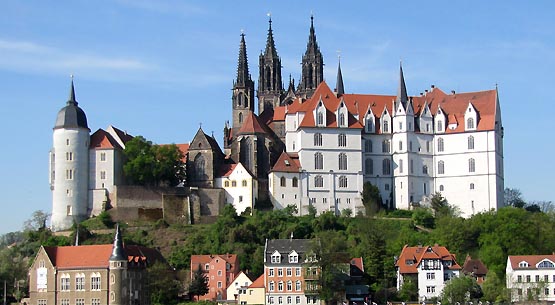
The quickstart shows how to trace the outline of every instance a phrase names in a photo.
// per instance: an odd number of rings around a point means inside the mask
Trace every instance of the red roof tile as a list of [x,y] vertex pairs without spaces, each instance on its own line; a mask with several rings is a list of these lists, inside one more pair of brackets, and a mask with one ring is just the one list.
[[482,276],[487,274],[488,273],[488,269],[487,268],[480,259],[472,259],[469,254],[467,256],[464,263],[462,267],[463,272],[467,274],[472,274],[472,273],[477,276]]
[[113,148],[122,149],[122,148],[114,138],[109,133],[102,129],[99,129],[91,135],[89,148],[94,149],[106,149]]
[[236,168],[237,164],[223,164],[220,168],[220,172],[218,176],[221,177],[229,177],[235,168]]
[[248,288],[265,288],[264,275],[265,274],[262,274],[254,281],[253,282]]
[[459,270],[461,269],[460,265],[456,262],[455,255],[449,252],[446,247],[435,245],[433,247],[425,246],[410,247],[407,245],[405,245],[395,265],[399,268],[400,273],[405,274],[413,274],[418,273],[418,267],[420,263],[423,259],[439,259],[443,261],[452,261],[452,266],[448,269],[455,270]]
[[249,112],[249,113],[245,119],[241,128],[238,132],[238,135],[241,134],[266,133],[267,133],[267,131],[265,127],[264,129],[265,124],[260,122],[258,118],[253,112]]
[[298,173],[301,171],[300,162],[297,155],[291,155],[283,151],[278,160],[274,165],[271,171],[274,172],[287,172]]
[[[522,269],[536,269],[536,265],[542,261],[545,260],[550,260],[550,261],[555,263],[555,254],[550,254],[552,255],[529,255],[513,256],[509,256],[508,258],[511,264],[511,266],[513,270]],[[519,267],[519,263],[524,261],[528,263],[530,267]]]

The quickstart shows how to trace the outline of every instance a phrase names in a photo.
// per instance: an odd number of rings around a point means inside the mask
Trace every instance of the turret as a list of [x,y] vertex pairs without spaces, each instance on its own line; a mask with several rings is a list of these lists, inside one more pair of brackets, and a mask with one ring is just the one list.
[[128,304],[128,294],[122,292],[129,290],[128,289],[124,274],[127,272],[128,259],[124,247],[119,225],[116,226],[116,231],[113,243],[112,253],[109,259],[109,271],[110,275],[109,286],[109,305],[115,305]]
[[309,37],[306,51],[302,59],[302,73],[300,82],[297,90],[300,95],[305,98],[310,98],[319,84],[324,80],[323,71],[323,57],[316,40],[316,38],[313,21],[313,16],[311,16],[311,23]]
[[281,60],[278,55],[275,45],[272,28],[272,21],[270,16],[268,34],[266,46],[264,53],[261,53],[259,57],[259,80],[257,96],[258,98],[258,112],[260,115],[263,111],[268,110],[272,111],[275,107],[280,106],[283,93],[283,86],[281,74]]
[[53,196],[51,226],[53,231],[65,230],[70,228],[74,222],[78,223],[88,217],[88,206],[89,150],[90,131],[84,111],[79,107],[75,97],[73,78],[71,81],[69,97],[65,107],[58,112],[53,132],[53,147],[50,152],[50,184]]

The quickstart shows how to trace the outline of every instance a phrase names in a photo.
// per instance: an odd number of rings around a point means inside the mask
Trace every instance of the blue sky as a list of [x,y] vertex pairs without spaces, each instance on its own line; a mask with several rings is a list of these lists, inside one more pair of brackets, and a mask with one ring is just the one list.
[[230,119],[232,81],[236,74],[237,58],[241,30],[245,31],[251,75],[258,79],[257,57],[265,45],[268,22],[267,12],[271,12],[277,50],[282,59],[284,77],[299,78],[301,57],[306,47],[311,12],[314,16],[317,39],[324,57],[326,81],[334,87],[339,51],[346,93],[396,94],[399,62],[401,58],[409,95],[418,95],[433,84],[445,91],[475,91],[492,89],[498,83],[505,133],[505,186],[522,190],[525,199],[555,201],[555,195],[551,190],[555,168],[553,153],[555,146],[550,128],[553,124],[553,73],[555,66],[555,22],[552,17],[554,1],[331,1],[192,1],[162,0],[32,1],[3,1],[0,5],[0,100],[2,107],[0,126],[3,142],[0,152],[0,186],[1,198],[0,234],[21,229],[23,223],[36,210],[51,211],[51,195],[48,183],[48,152],[52,144],[52,130],[57,112],[67,101],[70,74],[74,74],[77,100],[86,113],[92,131],[112,125],[158,143],[185,143],[190,141],[201,123],[204,130],[221,140],[224,121]]

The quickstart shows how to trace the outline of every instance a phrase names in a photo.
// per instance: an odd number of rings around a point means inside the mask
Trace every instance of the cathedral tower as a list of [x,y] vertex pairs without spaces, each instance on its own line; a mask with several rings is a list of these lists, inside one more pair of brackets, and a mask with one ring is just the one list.
[[316,40],[316,37],[313,22],[313,16],[311,16],[311,23],[308,43],[306,51],[302,59],[302,71],[301,80],[298,87],[297,93],[304,98],[310,98],[319,84],[324,80],[323,73],[323,58]]
[[268,34],[266,46],[264,53],[260,54],[259,59],[259,79],[257,96],[258,98],[258,113],[260,114],[265,110],[271,110],[280,105],[283,93],[283,86],[281,74],[281,60],[278,56],[274,41],[272,27],[272,21],[270,17]]
[[51,227],[53,231],[69,229],[75,222],[80,222],[88,217],[88,194],[89,162],[89,147],[90,131],[85,113],[78,105],[75,96],[74,84],[72,78],[69,97],[66,106],[59,111],[53,131],[53,147],[50,152],[50,182],[53,198],[53,203],[51,221]]
[[241,33],[241,39],[239,53],[237,73],[237,77],[233,84],[232,103],[232,115],[233,119],[231,129],[231,134],[229,134],[229,125],[224,130],[224,148],[229,148],[233,140],[236,136],[242,125],[249,113],[254,111],[254,83],[249,72],[245,39],[245,35]]

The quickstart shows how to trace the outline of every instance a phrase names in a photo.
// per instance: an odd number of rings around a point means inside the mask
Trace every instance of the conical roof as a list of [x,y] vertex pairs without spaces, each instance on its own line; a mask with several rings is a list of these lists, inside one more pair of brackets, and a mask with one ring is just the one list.
[[75,98],[75,93],[73,80],[71,81],[70,92],[69,97],[65,107],[64,107],[58,112],[54,129],[65,128],[83,128],[88,129],[87,119],[84,111],[79,107],[77,102]]

